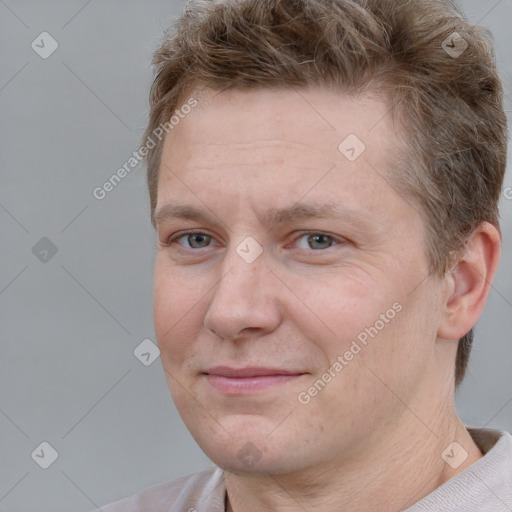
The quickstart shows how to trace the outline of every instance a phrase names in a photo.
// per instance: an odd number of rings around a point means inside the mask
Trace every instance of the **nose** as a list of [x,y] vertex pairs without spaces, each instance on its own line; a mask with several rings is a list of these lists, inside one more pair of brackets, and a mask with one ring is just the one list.
[[222,277],[214,289],[212,298],[204,319],[204,328],[221,338],[234,340],[248,335],[255,336],[262,336],[276,330],[281,320],[281,314],[278,302],[278,288],[272,273],[267,266],[263,255],[251,263],[244,261],[234,250],[224,259],[222,269]]

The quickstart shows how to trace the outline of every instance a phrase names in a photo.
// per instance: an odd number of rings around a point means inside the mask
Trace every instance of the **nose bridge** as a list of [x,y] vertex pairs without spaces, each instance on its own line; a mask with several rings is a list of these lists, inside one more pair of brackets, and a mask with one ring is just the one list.
[[263,257],[259,257],[255,260],[251,262],[246,261],[238,252],[238,248],[230,250],[224,261],[222,272],[222,277],[215,288],[210,307],[231,307],[242,310],[249,307],[257,302],[259,295],[258,287],[262,284],[266,268]]
[[256,298],[258,285],[264,280],[264,274],[269,271],[266,266],[266,260],[262,247],[257,240],[250,236],[246,236],[236,245],[229,247],[228,251],[223,262],[223,276],[216,288],[214,298],[219,298],[223,300],[227,298],[234,297],[241,301],[244,300],[250,301]]
[[227,270],[223,274],[224,277],[219,281],[214,297],[221,300],[225,300],[231,298],[235,299],[235,304],[245,302],[251,302],[256,298],[257,292],[256,288],[262,276],[262,271],[263,265],[256,263],[256,262],[249,264],[241,260],[239,256],[235,254],[230,260]]
[[233,338],[246,328],[272,329],[278,320],[277,315],[277,309],[271,296],[272,292],[267,281],[268,271],[264,257],[261,253],[256,256],[254,243],[250,240],[245,240],[235,247],[230,248],[224,259],[222,267],[222,276],[215,286],[204,322],[207,329],[224,338]]

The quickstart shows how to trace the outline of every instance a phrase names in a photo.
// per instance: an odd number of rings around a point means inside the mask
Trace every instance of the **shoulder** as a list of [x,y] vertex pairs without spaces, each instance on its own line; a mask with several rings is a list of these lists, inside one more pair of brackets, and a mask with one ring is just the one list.
[[186,512],[200,512],[200,509],[223,512],[224,508],[224,496],[225,488],[223,470],[217,467],[209,469],[184,475],[172,480],[161,483],[143,490],[133,496],[116,501],[100,508],[104,512],[171,512],[175,511]]

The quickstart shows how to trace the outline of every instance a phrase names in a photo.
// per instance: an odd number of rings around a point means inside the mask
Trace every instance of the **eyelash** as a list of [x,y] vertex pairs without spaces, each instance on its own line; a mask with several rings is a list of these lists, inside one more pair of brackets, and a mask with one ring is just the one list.
[[[347,241],[334,236],[328,233],[320,231],[306,231],[301,233],[298,237],[294,238],[293,242],[296,242],[306,236],[310,236],[312,235],[328,237],[334,243],[325,249],[299,249],[301,250],[311,252],[324,252],[329,249],[335,244],[340,245]],[[188,231],[186,232],[179,233],[169,238],[166,244],[162,244],[167,247],[171,246],[173,242],[175,242],[183,238],[193,235],[203,235],[210,238],[212,240],[214,240],[213,236],[209,235],[209,234],[202,231]],[[204,249],[211,246],[209,246],[202,248],[190,248],[184,247],[179,244],[177,244],[182,250],[189,251],[199,251],[200,249]]]

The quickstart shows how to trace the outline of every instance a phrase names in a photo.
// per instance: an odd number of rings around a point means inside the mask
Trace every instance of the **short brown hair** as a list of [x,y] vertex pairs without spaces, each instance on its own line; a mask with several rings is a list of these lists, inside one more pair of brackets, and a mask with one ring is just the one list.
[[[448,270],[470,234],[483,220],[498,226],[498,205],[506,164],[507,124],[503,106],[502,85],[496,69],[493,47],[489,33],[481,27],[471,25],[453,4],[438,0],[197,0],[187,5],[180,19],[166,34],[153,59],[156,77],[151,89],[149,123],[142,140],[150,140],[158,127],[168,122],[175,109],[194,91],[203,87],[219,91],[230,88],[240,89],[316,85],[332,85],[342,92],[356,93],[368,90],[384,93],[402,127],[407,148],[392,178],[401,191],[416,199],[425,218],[431,272],[441,276]],[[163,139],[147,152],[147,178],[151,204],[151,219],[153,223]],[[465,374],[473,338],[472,329],[459,341],[454,381],[458,387]]]

